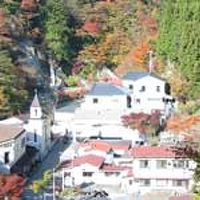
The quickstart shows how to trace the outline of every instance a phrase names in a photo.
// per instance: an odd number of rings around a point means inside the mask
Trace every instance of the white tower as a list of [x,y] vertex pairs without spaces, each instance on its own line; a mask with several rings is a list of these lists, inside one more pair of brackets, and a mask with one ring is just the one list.
[[37,90],[35,90],[35,95],[30,108],[30,119],[38,119],[42,118],[42,110],[38,99]]
[[35,91],[35,95],[30,108],[30,118],[28,123],[26,127],[25,125],[25,128],[27,132],[27,145],[33,146],[37,148],[40,152],[41,159],[45,156],[49,149],[50,145],[50,127],[49,120],[43,117],[42,109],[39,102],[38,98],[37,91]]

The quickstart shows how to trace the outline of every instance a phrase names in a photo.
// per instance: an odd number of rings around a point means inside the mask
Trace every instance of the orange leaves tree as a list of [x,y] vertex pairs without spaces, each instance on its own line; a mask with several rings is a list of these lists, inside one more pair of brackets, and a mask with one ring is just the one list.
[[82,72],[85,72],[86,69],[90,72],[88,73],[94,72],[98,69],[100,69],[104,66],[111,68],[118,65],[121,61],[124,55],[128,52],[131,45],[131,42],[128,37],[125,36],[125,33],[121,32],[116,32],[114,33],[109,33],[105,35],[105,36],[100,43],[92,44],[86,47],[81,51],[80,51],[78,59],[82,62],[84,67],[82,68]]
[[177,133],[189,132],[193,127],[194,126],[200,123],[200,116],[198,115],[193,115],[191,116],[184,116],[186,117],[181,116],[181,117],[179,116],[173,117],[168,120],[167,124],[167,128],[168,130],[172,130]]
[[18,175],[14,174],[15,175],[0,175],[0,198],[6,198],[6,197],[10,200],[20,200],[24,189],[26,180],[22,177]]

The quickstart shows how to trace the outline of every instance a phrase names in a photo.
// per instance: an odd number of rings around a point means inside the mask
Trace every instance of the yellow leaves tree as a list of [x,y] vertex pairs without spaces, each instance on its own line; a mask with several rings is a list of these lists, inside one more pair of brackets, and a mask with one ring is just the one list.
[[6,105],[8,100],[7,99],[4,93],[3,87],[2,89],[0,86],[0,110],[4,109],[5,105]]

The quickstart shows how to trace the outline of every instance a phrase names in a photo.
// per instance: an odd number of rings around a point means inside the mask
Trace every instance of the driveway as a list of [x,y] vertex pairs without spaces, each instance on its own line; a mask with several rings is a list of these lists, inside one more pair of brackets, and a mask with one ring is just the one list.
[[38,199],[36,200],[44,199],[44,200],[50,199],[49,195],[45,195],[47,196],[46,199],[44,198],[44,194],[35,194],[28,188],[28,184],[29,185],[34,181],[42,178],[44,172],[48,170],[53,170],[53,168],[57,168],[56,167],[59,162],[59,159],[60,155],[65,149],[69,147],[70,143],[71,142],[65,143],[63,143],[63,138],[61,137],[62,138],[58,138],[56,142],[54,144],[44,160],[43,160],[41,164],[39,164],[37,168],[33,171],[31,176],[29,178],[28,176],[28,181],[27,186],[23,195],[23,200],[31,200]]

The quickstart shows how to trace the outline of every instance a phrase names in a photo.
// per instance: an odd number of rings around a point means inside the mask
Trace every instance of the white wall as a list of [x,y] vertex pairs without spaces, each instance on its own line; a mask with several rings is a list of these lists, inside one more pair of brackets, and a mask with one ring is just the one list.
[[[93,183],[103,185],[118,185],[120,184],[122,179],[122,174],[123,176],[124,172],[119,173],[115,173],[108,175],[104,172],[100,170],[96,167],[94,167],[88,164],[84,164],[84,165],[79,166],[72,169],[63,169],[63,173],[70,172],[70,178],[69,176],[65,176],[64,178],[65,182],[65,186],[73,186],[72,183],[72,181],[74,185],[79,185],[85,183]],[[85,177],[83,176],[83,172],[93,172],[92,176],[90,177]]]
[[139,142],[143,139],[141,139],[138,131],[136,129],[135,131],[127,127],[125,127],[122,125],[101,125],[101,124],[94,126],[86,124],[73,124],[75,125],[71,126],[72,130],[71,130],[75,137],[81,138],[98,137],[100,134],[102,138],[120,138],[124,140],[128,140],[132,141],[133,146],[138,140]]
[[[119,110],[127,109],[127,96],[125,95],[119,95],[101,96],[87,95],[85,98],[85,103],[84,101],[81,105],[81,109],[84,110]],[[93,102],[93,99],[98,99],[98,102],[96,103]]]
[[[10,141],[1,142],[0,145],[0,163],[2,163],[4,168],[7,169],[8,174],[10,169],[17,161],[25,152],[25,136],[26,138],[25,132],[24,132],[15,139],[9,140]],[[5,152],[9,152],[9,160],[10,162],[6,164],[4,164],[4,158]]]
[[[66,187],[67,185],[71,186],[73,186],[69,184],[77,185],[81,185],[83,183],[90,183],[94,181],[94,174],[96,173],[98,173],[98,167],[95,167],[91,165],[87,164],[83,164],[83,165],[75,167],[73,167],[73,164],[71,169],[63,169],[63,172],[66,173],[70,173],[70,176],[65,176],[64,178]],[[93,174],[91,177],[87,176],[83,176],[83,172],[92,172]]]
[[[149,179],[151,180],[151,184],[152,185],[144,187],[148,190],[159,189],[165,189],[166,186],[168,189],[188,191],[191,190],[193,181],[192,182],[193,173],[195,173],[191,169],[193,165],[193,161],[185,160],[184,161],[184,167],[176,168],[174,167],[173,162],[178,162],[178,159],[166,158],[161,158],[155,159],[151,158],[153,159],[134,159],[133,164],[134,175],[134,179],[137,180],[135,184],[139,184],[141,189],[140,181],[138,180],[143,179]],[[184,186],[179,186],[177,187],[172,184],[173,180],[188,180],[188,187]],[[157,160],[166,160],[167,162],[166,168],[157,168]],[[141,168],[140,165],[140,160],[149,160],[149,164],[147,168]],[[155,182],[159,182],[156,180],[168,180],[165,186],[157,186],[159,185]],[[186,162],[188,162],[188,167],[186,163]]]
[[[146,76],[142,78],[135,81],[129,80],[123,80],[123,85],[127,88],[129,88],[129,85],[133,85],[133,90],[129,90],[133,92],[132,93],[131,98],[132,96],[132,108],[134,112],[142,112],[151,113],[151,110],[157,109],[162,110],[166,109],[165,108],[165,103],[161,100],[166,96],[165,91],[165,82],[159,79],[150,76]],[[143,86],[145,87],[145,91],[140,91],[142,87]],[[157,89],[157,85],[158,86],[160,87],[160,91],[158,93]]]
[[[33,146],[40,150],[41,155],[42,157],[45,156],[49,149],[51,144],[50,126],[50,122],[46,119],[45,120],[41,119],[30,119],[28,123],[23,127],[26,129],[27,133],[27,139],[26,141],[28,145]],[[34,141],[34,134],[35,132],[37,136],[37,139],[38,140]]]

